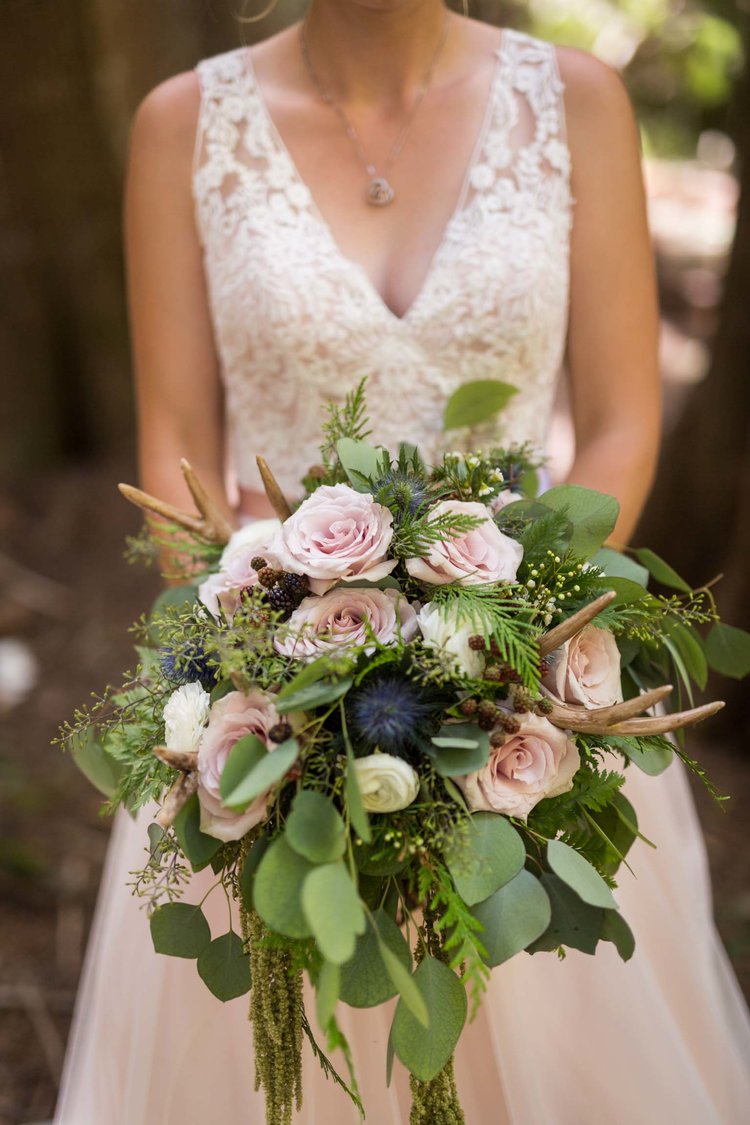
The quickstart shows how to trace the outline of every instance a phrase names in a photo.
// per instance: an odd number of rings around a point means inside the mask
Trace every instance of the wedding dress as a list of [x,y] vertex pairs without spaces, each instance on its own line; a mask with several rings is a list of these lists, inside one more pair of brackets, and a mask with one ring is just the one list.
[[[507,30],[497,49],[485,116],[456,206],[417,298],[401,318],[389,309],[362,268],[343,256],[274,126],[244,47],[204,61],[197,68],[203,96],[192,181],[217,346],[221,360],[234,471],[241,485],[258,488],[255,453],[263,453],[289,496],[315,457],[324,404],[368,377],[367,398],[374,439],[392,447],[404,439],[419,444],[429,458],[443,443],[439,418],[447,396],[460,382],[494,376],[519,388],[499,423],[471,436],[544,445],[567,327],[569,237],[573,209],[560,77],[551,45]],[[750,1120],[750,1021],[712,921],[707,859],[684,771],[677,762],[657,779],[629,769],[625,789],[656,852],[638,842],[629,856],[635,876],[623,870],[617,898],[637,937],[636,954],[624,965],[609,943],[594,958],[572,951],[561,963],[553,954],[521,955],[494,970],[482,1007],[456,1049],[456,1075],[468,1125],[654,1125],[671,1119],[681,1125],[735,1125]],[[56,1119],[57,1125],[181,1125],[209,1121],[232,1125],[264,1122],[262,1094],[254,1092],[251,1035],[245,996],[223,1005],[202,985],[193,963],[154,954],[144,913],[125,888],[129,872],[144,865],[148,810],[134,820],[119,812],[113,831],[77,1007]],[[385,1059],[392,1003],[381,1009],[358,1011],[339,1003],[337,1015],[352,1050],[368,1121],[374,1125],[407,1125],[410,1100],[407,1075],[397,1062],[391,1089],[385,1087]],[[303,1125],[355,1122],[359,1117],[341,1090],[325,1078],[305,1045]],[[227,903],[215,892],[204,905],[216,935],[227,930]],[[210,872],[196,876],[187,901],[198,901],[210,884]]]

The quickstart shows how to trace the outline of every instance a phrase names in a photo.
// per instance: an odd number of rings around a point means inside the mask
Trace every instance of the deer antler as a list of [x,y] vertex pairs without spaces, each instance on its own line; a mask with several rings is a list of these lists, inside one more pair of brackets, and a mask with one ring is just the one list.
[[197,788],[198,784],[197,762],[198,758],[197,751],[178,751],[157,745],[153,750],[154,755],[162,762],[181,771],[181,775],[175,782],[169,791],[156,818],[156,822],[165,829],[171,826],[179,813]]
[[157,515],[178,525],[208,541],[223,544],[227,542],[233,533],[234,529],[217,505],[209,496],[187,460],[181,459],[180,466],[185,480],[199,514],[188,513],[145,492],[131,485],[120,483],[118,487],[122,495],[132,503],[145,511]]
[[541,635],[539,639],[539,650],[542,657],[546,656],[575,635],[613,601],[617,595],[615,591],[608,591],[547,632]]
[[695,724],[713,715],[723,708],[724,702],[718,701],[685,711],[654,716],[635,717],[665,697],[673,689],[668,684],[611,707],[590,709],[563,704],[548,698],[551,710],[545,714],[551,723],[559,728],[581,733],[608,735],[639,735],[662,734]]
[[282,492],[265,459],[260,455],[256,457],[256,461],[266,494],[278,517],[283,522],[292,514],[292,510]]

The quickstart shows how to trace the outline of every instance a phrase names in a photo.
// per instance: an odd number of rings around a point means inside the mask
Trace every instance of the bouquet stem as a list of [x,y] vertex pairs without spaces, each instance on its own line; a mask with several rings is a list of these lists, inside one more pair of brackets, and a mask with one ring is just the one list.
[[269,933],[258,913],[241,908],[243,936],[250,956],[252,986],[250,996],[249,1018],[253,1026],[255,1073],[255,1090],[263,1088],[266,1107],[266,1125],[291,1125],[293,1108],[301,1109],[302,1100],[302,1020],[302,971],[294,968],[289,951],[273,947]]

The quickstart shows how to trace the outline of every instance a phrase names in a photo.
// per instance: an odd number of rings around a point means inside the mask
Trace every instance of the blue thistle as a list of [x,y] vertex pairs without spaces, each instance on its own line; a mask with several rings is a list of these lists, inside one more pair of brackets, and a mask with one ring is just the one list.
[[207,655],[200,645],[192,643],[182,647],[162,646],[160,653],[160,662],[162,671],[166,678],[172,682],[179,685],[197,681],[208,691],[215,685],[217,678],[217,669],[208,663]]
[[352,694],[347,704],[347,715],[353,739],[368,751],[376,749],[407,758],[410,750],[418,749],[420,741],[430,737],[436,727],[436,706],[419,686],[403,678],[385,677],[364,682],[364,686]]
[[413,516],[431,499],[430,491],[424,479],[401,469],[392,469],[373,482],[373,489],[389,507],[395,507],[397,512],[407,512]]

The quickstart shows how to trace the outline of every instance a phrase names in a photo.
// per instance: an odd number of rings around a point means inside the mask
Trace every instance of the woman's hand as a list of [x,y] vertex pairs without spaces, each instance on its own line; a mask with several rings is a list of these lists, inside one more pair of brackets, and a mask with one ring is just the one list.
[[659,313],[652,248],[648,227],[638,131],[630,101],[618,73],[588,54],[568,48],[557,50],[565,90],[568,136],[572,159],[572,189],[575,200],[571,248],[571,302],[567,352],[577,453],[567,480],[616,495],[622,509],[613,537],[614,545],[625,545],[635,526],[652,482],[658,454],[661,411],[660,376],[658,358]]

